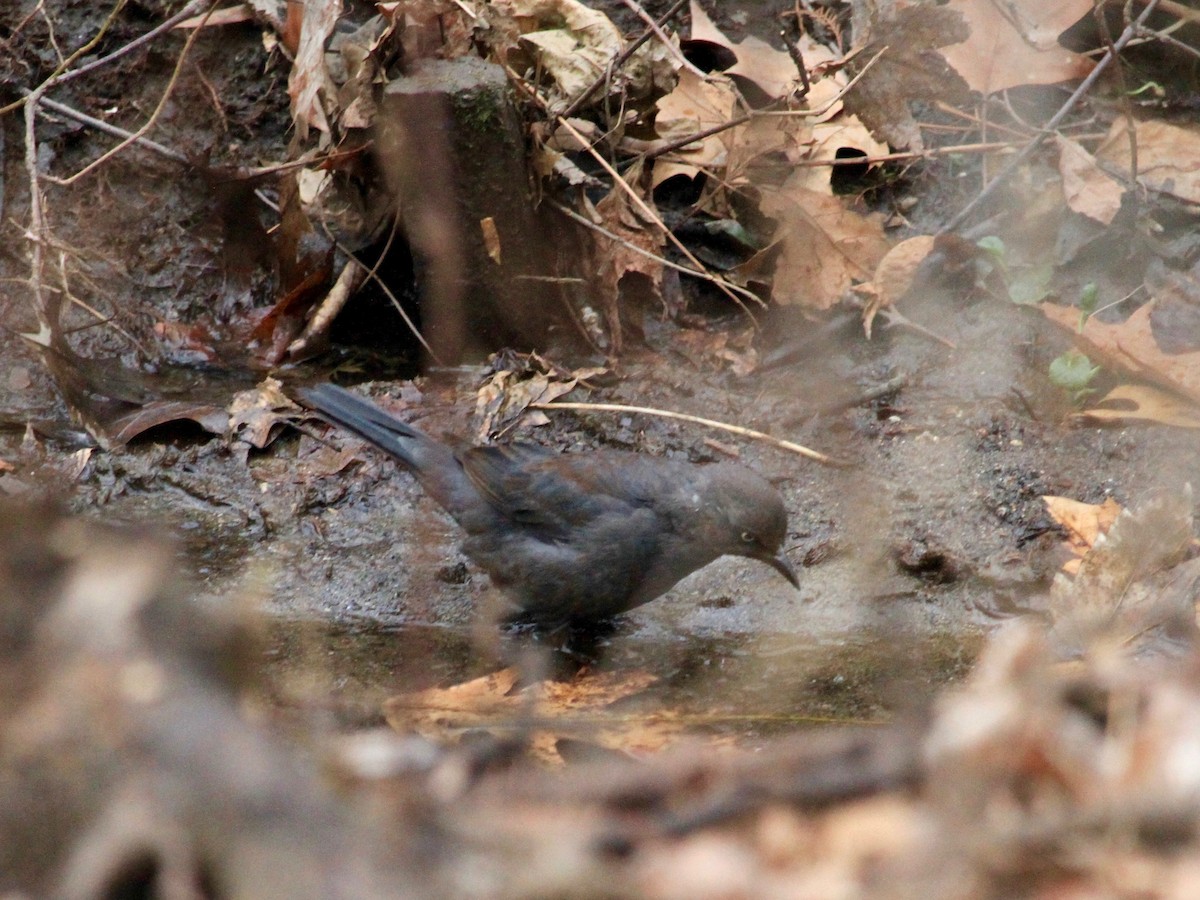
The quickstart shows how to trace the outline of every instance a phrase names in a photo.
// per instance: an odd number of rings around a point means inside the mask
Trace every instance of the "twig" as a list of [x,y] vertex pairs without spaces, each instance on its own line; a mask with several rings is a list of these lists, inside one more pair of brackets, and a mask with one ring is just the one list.
[[1182,20],[1195,24],[1200,24],[1200,10],[1194,9],[1173,0],[1161,0],[1159,7],[1165,12],[1175,16]]
[[[822,107],[816,110],[754,111],[701,131],[653,148],[644,154],[644,159],[652,159],[746,123],[756,117],[781,116],[808,117],[820,117],[826,113],[845,96],[887,50],[886,46],[879,50],[853,78],[832,98]],[[861,164],[861,160],[857,159],[853,161]]]
[[32,243],[30,284],[35,312],[39,323],[37,338],[43,345],[48,346],[53,337],[52,325],[56,323],[57,318],[46,305],[46,298],[42,282],[44,263],[44,246],[45,224],[37,159],[36,122],[36,99],[45,86],[39,86],[32,94],[35,102],[28,102],[24,110],[25,138],[25,166],[29,184],[30,206],[28,236]]
[[682,67],[687,69],[704,79],[708,79],[708,74],[700,70],[683,56],[679,48],[672,42],[655,21],[635,0],[622,0],[625,6],[641,19]]
[[[648,27],[643,33],[620,52],[605,69],[561,114],[565,119],[575,115],[597,90],[609,81],[610,73],[620,68],[639,47],[655,34],[655,30]],[[659,28],[669,22],[690,0],[678,0],[657,21]]]
[[724,282],[705,270],[692,268],[674,262],[625,240],[611,231],[601,226],[554,200],[546,201],[563,214],[585,227],[597,232],[630,250],[677,271],[717,284],[722,284],[756,302],[761,303],[761,298],[747,289],[729,282]]
[[758,440],[828,465],[839,467],[849,467],[850,463],[834,458],[793,442],[777,438],[765,433],[744,427],[683,413],[653,408],[621,404],[599,403],[551,402],[549,403],[530,403],[529,408],[544,410],[561,409],[588,411],[623,412],[649,415],[658,417],[685,421],[710,427]]
[[[192,162],[183,154],[157,142],[90,116],[71,107],[45,97],[40,97],[35,105],[58,113],[97,130],[124,139],[129,140],[168,159],[186,166]],[[27,97],[32,92],[27,92]]]
[[1019,167],[1053,134],[1055,129],[1089,91],[1102,73],[1129,41],[1135,35],[1157,6],[1160,0],[1149,0],[1145,8],[1134,22],[1126,27],[1107,53],[1045,126],[983,189],[980,194],[957,214],[938,233],[943,234],[953,232],[989,198],[1002,183],[1006,182]]
[[909,319],[892,306],[888,306],[880,309],[877,314],[885,320],[888,327],[905,327],[932,340],[942,344],[952,350],[956,350],[956,344],[927,328]]
[[[192,166],[195,162],[179,151],[155,141],[93,117],[65,104],[43,97],[38,100],[38,106],[60,114],[100,131],[122,139],[132,139],[133,143],[181,165]],[[322,155],[306,154],[294,160],[257,167],[239,167],[232,171],[231,178],[251,180],[305,166],[320,165],[360,153],[371,145],[367,143],[347,150],[334,150]]]
[[1165,31],[1153,31],[1145,28],[1139,30],[1139,34],[1147,37],[1147,39],[1161,41],[1174,47],[1195,57],[1200,57],[1200,50],[1175,38]]
[[326,334],[333,320],[345,305],[351,296],[366,279],[367,272],[357,260],[351,257],[322,302],[299,336],[288,345],[286,352],[290,359],[299,359],[313,345],[317,338]]
[[905,151],[874,156],[850,157],[831,159],[801,160],[793,164],[793,168],[853,165],[871,165],[880,163],[913,160],[960,153],[985,153],[1022,146],[1026,141],[994,141],[929,148],[919,151]]
[[[647,219],[654,222],[666,236],[695,268],[705,270],[704,266],[665,224],[657,213],[648,206],[645,202],[607,161],[591,145],[584,136],[568,122],[560,116],[556,120],[571,133],[614,181],[614,185],[624,191]],[[741,298],[730,288],[734,287],[724,280],[714,277],[710,280],[741,308],[757,327],[757,322]],[[765,305],[759,297],[752,295],[760,305]]]
[[[67,58],[62,60],[51,75],[41,83],[40,87],[45,90],[68,79],[65,71],[73,61],[85,54],[99,43],[125,4],[127,0],[119,0],[104,21],[95,35],[88,41],[76,50]],[[24,98],[0,108],[0,117],[19,107],[23,103],[28,102],[28,98]],[[51,21],[47,19],[48,27],[53,34]],[[35,8],[35,12],[43,7],[40,2]],[[83,68],[88,69],[92,68],[93,64]]]
[[[381,261],[377,261],[376,265],[367,271],[366,278],[374,281],[393,305],[402,319],[418,341],[439,365],[445,365],[427,342],[387,284],[375,273]],[[326,225],[325,232],[337,249],[364,269],[366,265],[357,257],[355,253],[335,236]],[[263,205],[277,214],[281,213],[280,207],[275,203],[261,190],[255,190],[255,196]]]
[[62,74],[53,80],[54,86],[67,82],[114,61],[170,30],[181,21],[198,12],[206,6],[215,7],[217,0],[192,0],[177,13],[156,27],[109,54],[79,68]]
[[[203,21],[201,27],[190,33],[184,45],[168,83],[153,113],[135,134],[104,153],[82,169],[65,179],[51,178],[55,183],[61,185],[69,185],[88,174],[131,144],[138,137],[143,137],[154,125],[164,109],[175,87],[190,50],[203,28]],[[214,2],[204,14],[205,22],[216,8]]]

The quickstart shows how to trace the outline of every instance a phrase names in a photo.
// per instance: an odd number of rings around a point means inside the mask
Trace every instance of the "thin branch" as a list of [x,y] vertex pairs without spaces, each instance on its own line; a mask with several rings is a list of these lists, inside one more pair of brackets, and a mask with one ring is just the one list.
[[622,0],[625,6],[637,15],[648,27],[682,67],[687,69],[704,79],[708,79],[708,74],[702,71],[684,57],[678,46],[675,45],[654,20],[635,0]]
[[851,464],[787,440],[780,439],[759,431],[706,418],[661,409],[621,404],[599,403],[552,402],[548,403],[530,403],[528,408],[544,410],[559,409],[634,413],[684,421],[702,425],[761,441],[828,465],[839,467],[847,467]]
[[[562,117],[557,117],[557,121],[571,133],[614,181],[614,185],[619,187],[629,197],[648,220],[653,221],[670,241],[696,269],[705,270],[704,266],[666,225],[658,214],[648,206],[645,202],[607,161],[596,151],[582,134]],[[741,298],[732,290],[733,286],[724,280],[714,277],[710,281],[723,292],[740,307],[757,327],[757,322]],[[761,299],[755,296],[755,302],[764,305]]]
[[[192,162],[183,154],[157,142],[88,115],[71,107],[45,97],[40,97],[34,105],[52,111],[100,131],[136,144],[173,161],[186,166]],[[32,92],[26,92],[27,99]]]
[[1056,128],[1091,89],[1102,73],[1138,31],[1153,12],[1160,0],[1149,0],[1145,8],[1134,22],[1127,26],[1105,56],[1099,62],[1038,135],[1033,138],[1020,153],[1015,156],[977,196],[940,230],[940,234],[951,233],[965,221],[1050,137]]
[[108,64],[140,47],[173,28],[178,23],[199,12],[206,6],[215,7],[217,0],[192,0],[185,7],[156,27],[109,54],[76,69],[64,73],[53,80],[52,87],[67,82]]
[[[648,27],[643,33],[620,52],[597,78],[579,95],[575,98],[561,115],[565,118],[573,117],[598,89],[608,83],[611,72],[620,68],[639,47],[655,34],[655,30]],[[659,28],[669,22],[690,0],[678,0],[671,7],[657,22]]]
[[550,205],[582,226],[594,231],[636,253],[674,270],[708,281],[716,285],[723,285],[741,294],[754,302],[761,303],[761,298],[749,290],[733,283],[723,281],[705,270],[692,268],[674,262],[625,240],[613,232],[593,222],[571,209],[553,200],[547,200]]
[[817,117],[824,115],[847,94],[889,48],[885,46],[878,51],[854,77],[837,94],[818,110],[754,111],[693,134],[654,148],[643,155],[645,159],[654,159],[668,153],[745,123],[756,117],[778,116]]
[[[97,32],[90,40],[73,52],[70,56],[63,60],[51,75],[41,83],[40,87],[43,91],[67,79],[65,72],[73,61],[85,54],[98,44],[110,27],[125,4],[127,0],[119,0],[101,25]],[[28,102],[28,98],[16,101],[0,109],[0,117],[17,108],[23,103]],[[48,27],[52,27],[48,18],[47,21]],[[39,3],[37,8],[41,9],[43,4]],[[83,68],[91,68],[90,65]]]
[[[70,185],[86,175],[120,152],[137,138],[142,137],[152,128],[164,109],[168,100],[173,92],[190,50],[203,28],[203,22],[201,27],[190,33],[181,51],[175,67],[157,106],[149,118],[133,136],[119,143],[73,175],[63,179],[50,179],[60,185]],[[214,2],[204,14],[205,22],[216,8]]]

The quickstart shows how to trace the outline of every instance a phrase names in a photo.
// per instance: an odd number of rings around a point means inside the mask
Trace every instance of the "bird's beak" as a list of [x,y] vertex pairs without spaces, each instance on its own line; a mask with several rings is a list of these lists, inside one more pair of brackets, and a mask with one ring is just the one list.
[[781,548],[777,554],[773,556],[764,554],[758,558],[772,567],[787,579],[795,588],[799,589],[799,578],[797,573],[789,559],[785,556],[784,552]]

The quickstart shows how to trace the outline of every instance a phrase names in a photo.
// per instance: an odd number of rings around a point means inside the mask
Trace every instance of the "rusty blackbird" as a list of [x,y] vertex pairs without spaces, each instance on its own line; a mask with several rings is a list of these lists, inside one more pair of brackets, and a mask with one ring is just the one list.
[[542,626],[581,625],[603,621],[659,597],[684,577],[725,554],[748,557],[768,563],[797,587],[798,576],[782,550],[788,520],[781,496],[768,482],[747,468],[730,462],[702,465],[610,449],[568,455],[526,444],[456,448],[430,437],[353,392],[327,383],[298,389],[299,398],[326,419],[358,435],[398,459],[467,534],[462,549],[516,605],[510,620]]

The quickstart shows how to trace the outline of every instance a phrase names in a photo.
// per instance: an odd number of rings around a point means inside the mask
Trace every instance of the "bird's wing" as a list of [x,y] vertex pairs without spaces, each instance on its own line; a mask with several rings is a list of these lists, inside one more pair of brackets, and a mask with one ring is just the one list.
[[472,448],[459,454],[459,458],[470,481],[495,510],[516,524],[543,532],[543,537],[554,540],[556,533],[565,533],[583,526],[617,502],[614,497],[589,479],[586,466],[581,467],[573,457],[564,457],[553,451],[530,445],[515,444]]

